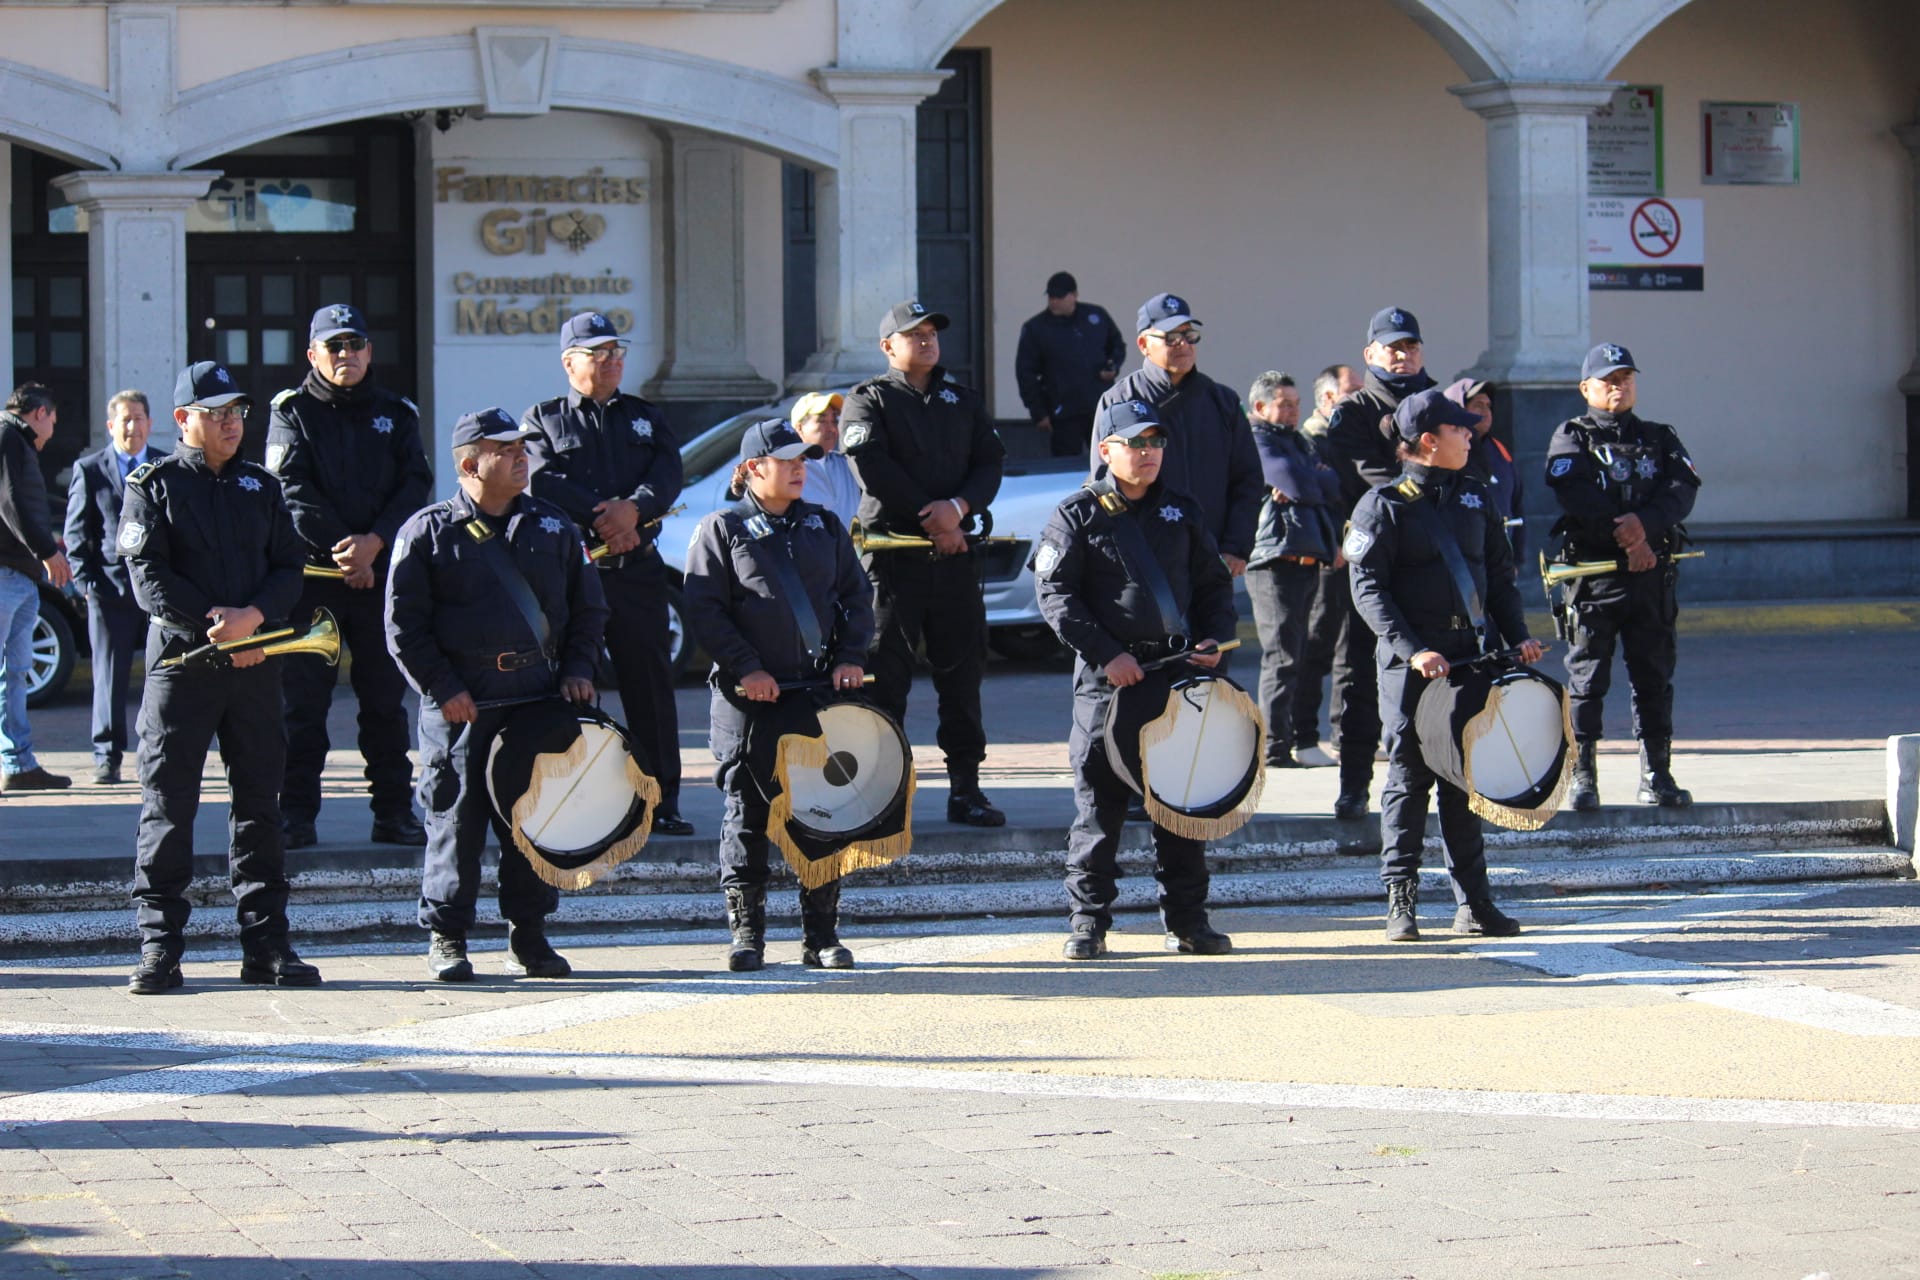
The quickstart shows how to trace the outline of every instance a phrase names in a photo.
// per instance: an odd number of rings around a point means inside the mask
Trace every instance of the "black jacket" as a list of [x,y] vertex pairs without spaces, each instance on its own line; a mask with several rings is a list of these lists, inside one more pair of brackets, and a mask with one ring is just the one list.
[[[1126,400],[1142,400],[1156,411],[1168,439],[1160,474],[1162,483],[1199,500],[1207,528],[1222,552],[1246,559],[1253,549],[1260,504],[1266,493],[1259,460],[1246,425],[1246,413],[1237,395],[1195,368],[1175,385],[1165,370],[1149,363],[1120,381],[1100,398],[1101,408]],[[1091,466],[1097,476],[1102,470],[1097,426],[1091,448]]]
[[117,543],[132,577],[135,598],[151,619],[171,640],[198,646],[210,624],[206,615],[213,606],[252,606],[265,615],[263,630],[283,627],[302,592],[305,550],[295,531],[277,479],[264,468],[236,457],[217,473],[208,466],[201,450],[183,445],[177,451],[128,474]]
[[[1398,436],[1390,420],[1403,397],[1390,388],[1369,367],[1362,387],[1336,403],[1330,417],[1323,453],[1340,474],[1344,517],[1369,490],[1396,480],[1402,467],[1397,455]],[[1409,393],[1438,385],[1422,373]]]
[[858,518],[864,529],[921,536],[919,510],[933,501],[961,497],[974,513],[986,511],[1000,488],[1005,452],[983,399],[974,391],[947,380],[943,369],[936,368],[926,393],[916,390],[901,371],[892,371],[856,385],[847,395],[842,422],[842,445],[863,491]]
[[[767,516],[750,495],[735,504],[705,516],[698,527],[686,561],[685,596],[689,623],[712,658],[726,688],[757,669],[783,682],[811,678],[823,674],[808,653],[773,557],[779,553],[770,543],[779,543],[793,564],[828,649],[826,667],[849,663],[864,666],[874,634],[873,591],[844,526],[834,513],[814,503],[796,500],[782,517]],[[766,520],[766,535],[756,538],[755,517]]]
[[45,477],[33,439],[32,428],[12,413],[0,413],[0,565],[17,571],[39,582],[44,576],[42,561],[52,557],[58,550],[49,509]]
[[[658,407],[637,396],[619,392],[604,407],[574,391],[565,396],[534,404],[521,421],[541,433],[528,441],[532,495],[561,508],[584,533],[595,521],[594,506],[605,500],[626,499],[635,503],[642,526],[663,516],[677,501],[684,483],[679,443]],[[641,528],[641,549],[628,555],[658,559],[651,538],[659,527]]]
[[[1092,667],[1102,667],[1122,653],[1166,643],[1171,625],[1193,641],[1233,639],[1237,625],[1232,580],[1202,519],[1200,503],[1158,482],[1136,503],[1129,503],[1101,476],[1064,500],[1050,519],[1031,562],[1040,612],[1060,639]],[[1163,620],[1152,589],[1123,553],[1115,528],[1123,520],[1139,530],[1165,578],[1180,618]],[[1117,500],[1123,509],[1111,513],[1102,503]]]
[[1490,493],[1473,477],[1409,463],[1396,483],[1370,491],[1357,505],[1343,549],[1349,562],[1354,606],[1393,657],[1404,664],[1420,651],[1447,644],[1447,634],[1471,625],[1470,604],[1462,601],[1426,514],[1436,514],[1457,544],[1488,619],[1509,646],[1529,638],[1522,603],[1514,578],[1511,549]]
[[406,398],[376,387],[336,388],[312,372],[301,387],[285,390],[272,400],[265,463],[280,478],[294,524],[315,563],[332,564],[332,546],[350,535],[377,533],[386,545],[377,568],[384,569],[401,524],[430,500],[433,474],[422,445],[416,407]]
[[1566,533],[1566,550],[1574,560],[1615,559],[1622,555],[1613,537],[1617,515],[1638,514],[1650,545],[1661,554],[1678,549],[1680,535],[1675,531],[1692,511],[1701,481],[1674,428],[1642,419],[1630,412],[1618,417],[1593,413],[1565,422],[1555,431],[1548,448],[1546,479],[1564,514],[1557,528]]
[[[71,471],[65,520],[67,553],[76,583],[90,595],[100,593],[133,604],[133,582],[118,546],[125,489],[117,451],[112,445],[77,459]],[[167,451],[149,443],[146,453],[148,462],[167,456]]]
[[[1306,559],[1331,564],[1339,538],[1339,526],[1333,513],[1341,499],[1338,474],[1322,460],[1312,441],[1298,430],[1250,417],[1249,422],[1269,494],[1262,501],[1253,554],[1247,558],[1250,569],[1284,558]],[[1286,496],[1286,502],[1275,500],[1274,490]]]
[[1020,331],[1015,362],[1015,374],[1020,397],[1034,423],[1044,418],[1090,416],[1126,359],[1127,350],[1123,336],[1109,313],[1097,305],[1078,303],[1071,316],[1057,316],[1046,309],[1025,321]]
[[[464,691],[481,700],[553,692],[554,674],[539,665],[501,673],[494,660],[500,653],[537,650],[538,636],[503,588],[486,549],[467,529],[481,514],[465,492],[416,512],[402,527],[394,545],[385,598],[386,645],[410,683],[427,701],[440,706]],[[559,677],[592,678],[609,610],[596,572],[586,566],[579,534],[560,509],[523,493],[503,519],[492,522],[495,540],[507,549],[551,629],[547,649],[556,659]]]

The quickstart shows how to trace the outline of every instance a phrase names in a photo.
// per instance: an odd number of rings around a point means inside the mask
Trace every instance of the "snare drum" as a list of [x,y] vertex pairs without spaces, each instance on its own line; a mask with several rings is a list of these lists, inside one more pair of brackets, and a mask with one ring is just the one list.
[[805,887],[816,888],[856,868],[884,865],[904,856],[911,849],[911,812],[916,783],[910,747],[900,725],[883,712],[860,702],[828,702],[817,709],[818,735],[787,731],[779,737],[773,764],[768,833]]
[[1573,742],[1569,703],[1563,686],[1529,667],[1493,668],[1477,665],[1453,670],[1446,678],[1431,681],[1420,697],[1413,724],[1424,760],[1436,775],[1467,793],[1472,811],[1497,824],[1521,830],[1539,830],[1557,813],[1566,789]]
[[1164,829],[1199,840],[1218,840],[1240,829],[1256,811],[1264,780],[1265,727],[1254,701],[1229,677],[1191,668],[1176,675],[1157,670],[1137,684],[1118,689],[1110,703],[1105,729],[1106,757],[1115,775],[1141,796],[1152,820]]
[[510,713],[490,744],[487,768],[489,796],[496,814],[510,830],[514,843],[543,880],[560,888],[584,889],[639,851],[648,839],[660,792],[657,781],[645,773],[632,753],[626,729],[595,708],[555,700],[531,703]]

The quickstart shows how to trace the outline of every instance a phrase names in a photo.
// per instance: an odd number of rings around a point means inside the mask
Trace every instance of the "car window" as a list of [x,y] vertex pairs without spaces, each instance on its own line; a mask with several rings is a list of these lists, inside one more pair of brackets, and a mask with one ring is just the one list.
[[730,465],[735,461],[741,438],[750,424],[769,416],[768,410],[755,409],[726,419],[707,430],[682,448],[683,485],[689,487],[711,476],[723,465]]

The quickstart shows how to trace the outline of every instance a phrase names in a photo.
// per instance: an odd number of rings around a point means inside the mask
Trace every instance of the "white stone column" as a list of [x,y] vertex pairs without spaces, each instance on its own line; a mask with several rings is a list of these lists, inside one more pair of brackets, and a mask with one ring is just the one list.
[[72,202],[88,214],[90,360],[88,422],[104,421],[106,401],[118,388],[133,387],[145,391],[159,408],[170,404],[173,384],[187,357],[186,222],[188,208],[206,193],[220,171],[200,170],[158,173],[78,172],[54,180]]
[[778,387],[753,369],[746,358],[745,239],[743,149],[737,143],[688,129],[662,128],[667,215],[663,220],[666,314],[664,359],[644,394],[659,400],[769,400]]
[[936,91],[951,72],[826,69],[814,71],[815,82],[840,105],[840,168],[815,174],[816,260],[819,349],[788,382],[795,390],[845,386],[883,371],[886,365],[878,346],[877,327],[887,309],[917,292],[917,105]]

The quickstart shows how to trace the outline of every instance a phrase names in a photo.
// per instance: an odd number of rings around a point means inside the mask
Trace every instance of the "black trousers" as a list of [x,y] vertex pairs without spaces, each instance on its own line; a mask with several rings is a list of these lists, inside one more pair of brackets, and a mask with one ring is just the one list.
[[876,641],[868,667],[876,680],[871,692],[874,703],[903,725],[914,672],[914,655],[924,641],[938,702],[937,740],[956,788],[975,786],[986,747],[980,692],[986,664],[986,620],[976,559],[972,554],[945,558],[910,550],[875,553],[865,559],[875,589]]
[[[1103,932],[1111,926],[1112,906],[1118,894],[1118,850],[1127,807],[1136,794],[1114,774],[1107,761],[1103,731],[1113,690],[1095,670],[1077,660],[1074,678],[1073,720],[1068,747],[1074,774],[1076,815],[1069,832],[1066,887],[1071,905],[1070,928],[1088,925]],[[1206,906],[1209,878],[1203,843],[1153,825],[1161,918],[1168,932],[1186,934],[1207,923]]]
[[[1306,636],[1292,704],[1292,741],[1297,750],[1317,745],[1319,738],[1319,715],[1323,698],[1323,687],[1331,671],[1343,613],[1338,593],[1348,586],[1347,570],[1324,567],[1319,568],[1310,601]],[[1338,698],[1329,699],[1329,720],[1337,725],[1340,708]]]
[[[1426,764],[1413,723],[1420,696],[1430,682],[1396,660],[1388,664],[1383,650],[1378,682],[1381,704],[1387,715],[1388,773],[1382,796],[1381,880],[1387,884],[1416,881],[1422,862],[1422,846],[1431,793],[1437,785],[1442,842],[1457,904],[1489,898],[1481,819],[1471,811],[1466,792],[1437,777]],[[1476,649],[1475,636],[1467,631],[1432,646],[1452,661],[1472,656]]]
[[1634,736],[1646,742],[1672,739],[1673,676],[1677,659],[1677,596],[1671,568],[1664,566],[1642,573],[1620,573],[1570,582],[1568,599],[1576,614],[1573,641],[1566,661],[1573,727],[1578,741],[1598,741],[1602,736],[1604,700],[1610,688],[1612,660],[1617,641],[1623,652],[1630,685]]
[[428,836],[418,914],[421,926],[437,932],[466,935],[475,923],[482,853],[491,830],[499,847],[498,906],[502,919],[521,924],[537,923],[558,907],[559,891],[539,878],[512,840],[510,831],[493,810],[486,781],[487,748],[511,709],[484,709],[472,724],[447,723],[436,704],[423,700],[420,711],[421,774],[418,795]]
[[1340,791],[1345,792],[1366,792],[1372,783],[1374,754],[1381,741],[1383,697],[1379,685],[1379,674],[1375,654],[1378,639],[1352,604],[1350,579],[1345,570],[1334,571],[1326,585],[1339,592],[1340,623],[1334,651],[1332,698],[1335,710],[1333,735],[1339,751]]
[[1048,434],[1050,453],[1052,457],[1085,456],[1089,453],[1094,414],[1054,415],[1051,420],[1051,429]]
[[[357,699],[358,746],[364,760],[371,808],[377,818],[394,818],[411,814],[412,764],[404,678],[385,644],[383,583],[369,590],[351,590],[340,581],[306,578],[302,598],[292,617],[293,625],[305,630],[316,608],[325,607],[336,618],[344,648],[351,654],[349,677]],[[327,719],[339,672],[317,655],[297,654],[282,658],[287,745],[285,777],[281,785],[280,806],[286,819],[313,822],[321,808],[321,778],[330,744]]]
[[720,882],[723,888],[739,885],[766,884],[770,876],[769,841],[766,835],[769,813],[767,801],[753,779],[745,758],[748,715],[716,690],[711,695],[709,718],[709,743],[717,764],[714,781],[725,797],[718,850]]
[[288,887],[277,795],[284,769],[285,747],[280,713],[282,659],[272,658],[250,669],[196,670],[160,668],[160,657],[192,647],[178,642],[168,648],[155,630],[147,647],[147,676],[138,722],[141,799],[133,893],[143,948],[160,948],[177,959],[184,949],[184,931],[192,908],[186,895],[193,873],[193,827],[201,797],[202,772],[209,747],[217,736],[230,792],[229,868],[241,938],[246,943],[287,934]]
[[144,638],[148,618],[133,599],[110,586],[89,591],[87,597],[92,679],[92,740],[94,761],[119,767],[129,742],[127,707],[133,655]]
[[621,567],[602,571],[600,580],[611,612],[604,637],[619,686],[626,726],[661,788],[660,815],[678,815],[681,783],[680,737],[671,666],[666,571],[656,551],[649,550],[643,555],[629,556]]
[[1278,559],[1246,571],[1245,579],[1262,650],[1258,696],[1268,729],[1267,758],[1271,760],[1290,758],[1294,739],[1294,703],[1301,685],[1310,606],[1320,574],[1316,567]]

